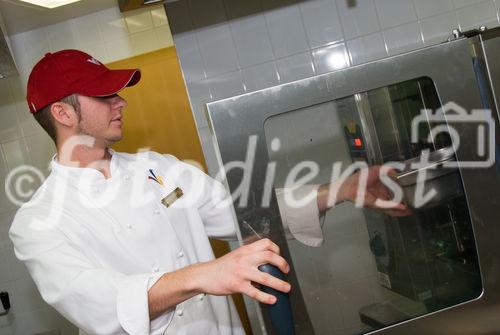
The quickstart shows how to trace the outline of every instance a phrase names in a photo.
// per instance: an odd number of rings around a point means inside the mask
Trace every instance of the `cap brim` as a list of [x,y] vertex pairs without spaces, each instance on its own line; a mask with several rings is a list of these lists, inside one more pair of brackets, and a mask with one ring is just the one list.
[[87,96],[100,97],[114,95],[126,87],[133,86],[139,82],[141,77],[141,73],[139,69],[128,69],[126,70],[110,70],[97,77],[90,85],[81,89],[77,93]]

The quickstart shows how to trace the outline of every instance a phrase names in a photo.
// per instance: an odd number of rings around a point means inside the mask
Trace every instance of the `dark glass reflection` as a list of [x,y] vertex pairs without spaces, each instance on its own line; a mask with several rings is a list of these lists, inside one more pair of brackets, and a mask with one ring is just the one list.
[[[341,205],[328,211],[323,228],[327,240],[320,248],[307,247],[294,240],[289,240],[290,252],[309,314],[317,334],[361,334],[476,298],[481,294],[482,286],[476,249],[468,205],[461,185],[462,192],[427,209],[414,211],[414,215],[403,218],[393,218],[376,211],[356,208],[348,204]],[[411,125],[413,118],[426,109],[434,111],[442,105],[431,78],[419,78],[279,115],[267,120],[264,126],[270,159],[276,163],[275,187],[283,187],[284,178],[295,164],[304,160],[315,161],[321,168],[321,173],[313,182],[319,184],[330,181],[332,166],[335,162],[343,162],[345,167],[354,161],[364,161],[371,165],[394,161],[400,162],[419,156],[423,149],[435,150],[450,146],[450,137],[442,132],[431,143],[427,142],[428,131],[437,124],[423,123],[419,125],[419,143],[411,143]],[[277,138],[281,140],[282,147],[280,151],[271,150],[271,141]]]

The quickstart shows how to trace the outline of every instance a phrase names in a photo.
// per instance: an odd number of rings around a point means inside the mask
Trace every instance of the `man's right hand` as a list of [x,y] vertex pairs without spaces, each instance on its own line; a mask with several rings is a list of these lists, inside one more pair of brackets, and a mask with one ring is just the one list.
[[258,269],[259,266],[265,264],[271,264],[277,267],[284,273],[288,273],[290,269],[289,265],[284,258],[280,256],[279,247],[269,239],[263,239],[241,247],[215,260],[208,262],[194,265],[199,271],[194,271],[199,274],[197,282],[198,290],[205,293],[213,295],[228,295],[236,293],[242,293],[265,304],[273,304],[277,301],[275,296],[265,293],[255,287],[252,283],[255,283],[270,287],[276,290],[287,293],[291,288],[290,284]]
[[215,260],[203,263],[199,263],[171,272],[165,273],[151,288],[148,292],[148,303],[150,319],[152,320],[184,301],[200,293],[215,295],[228,295],[236,293],[242,293],[265,304],[273,304],[277,301],[275,296],[265,293],[255,287],[253,283],[264,285],[285,293],[289,292],[291,288],[290,284],[258,269],[260,265],[271,264],[277,267],[284,273],[288,273],[290,268],[284,258],[279,255],[279,247],[269,239],[262,239],[239,248]]

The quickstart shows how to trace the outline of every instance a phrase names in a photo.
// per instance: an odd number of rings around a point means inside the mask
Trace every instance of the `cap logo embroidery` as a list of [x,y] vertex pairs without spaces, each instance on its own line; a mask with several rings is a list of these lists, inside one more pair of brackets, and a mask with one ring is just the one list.
[[92,57],[92,58],[87,59],[87,63],[88,62],[92,63],[96,65],[101,65],[101,63],[99,61]]
[[150,176],[148,176],[148,179],[153,180],[159,184],[163,186],[164,183],[162,177],[160,175],[156,176],[153,171],[152,169],[149,169]]

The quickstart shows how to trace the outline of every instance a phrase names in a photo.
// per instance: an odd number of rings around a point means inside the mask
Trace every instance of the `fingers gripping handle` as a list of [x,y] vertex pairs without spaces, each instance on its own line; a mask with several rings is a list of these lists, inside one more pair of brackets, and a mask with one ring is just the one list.
[[[276,297],[277,301],[274,305],[266,306],[268,310],[274,329],[277,335],[294,335],[294,324],[292,311],[289,296],[289,294],[278,291],[266,286],[262,286],[261,290]],[[285,280],[285,275],[275,266],[268,264],[259,266],[259,270],[272,275],[280,279]]]

